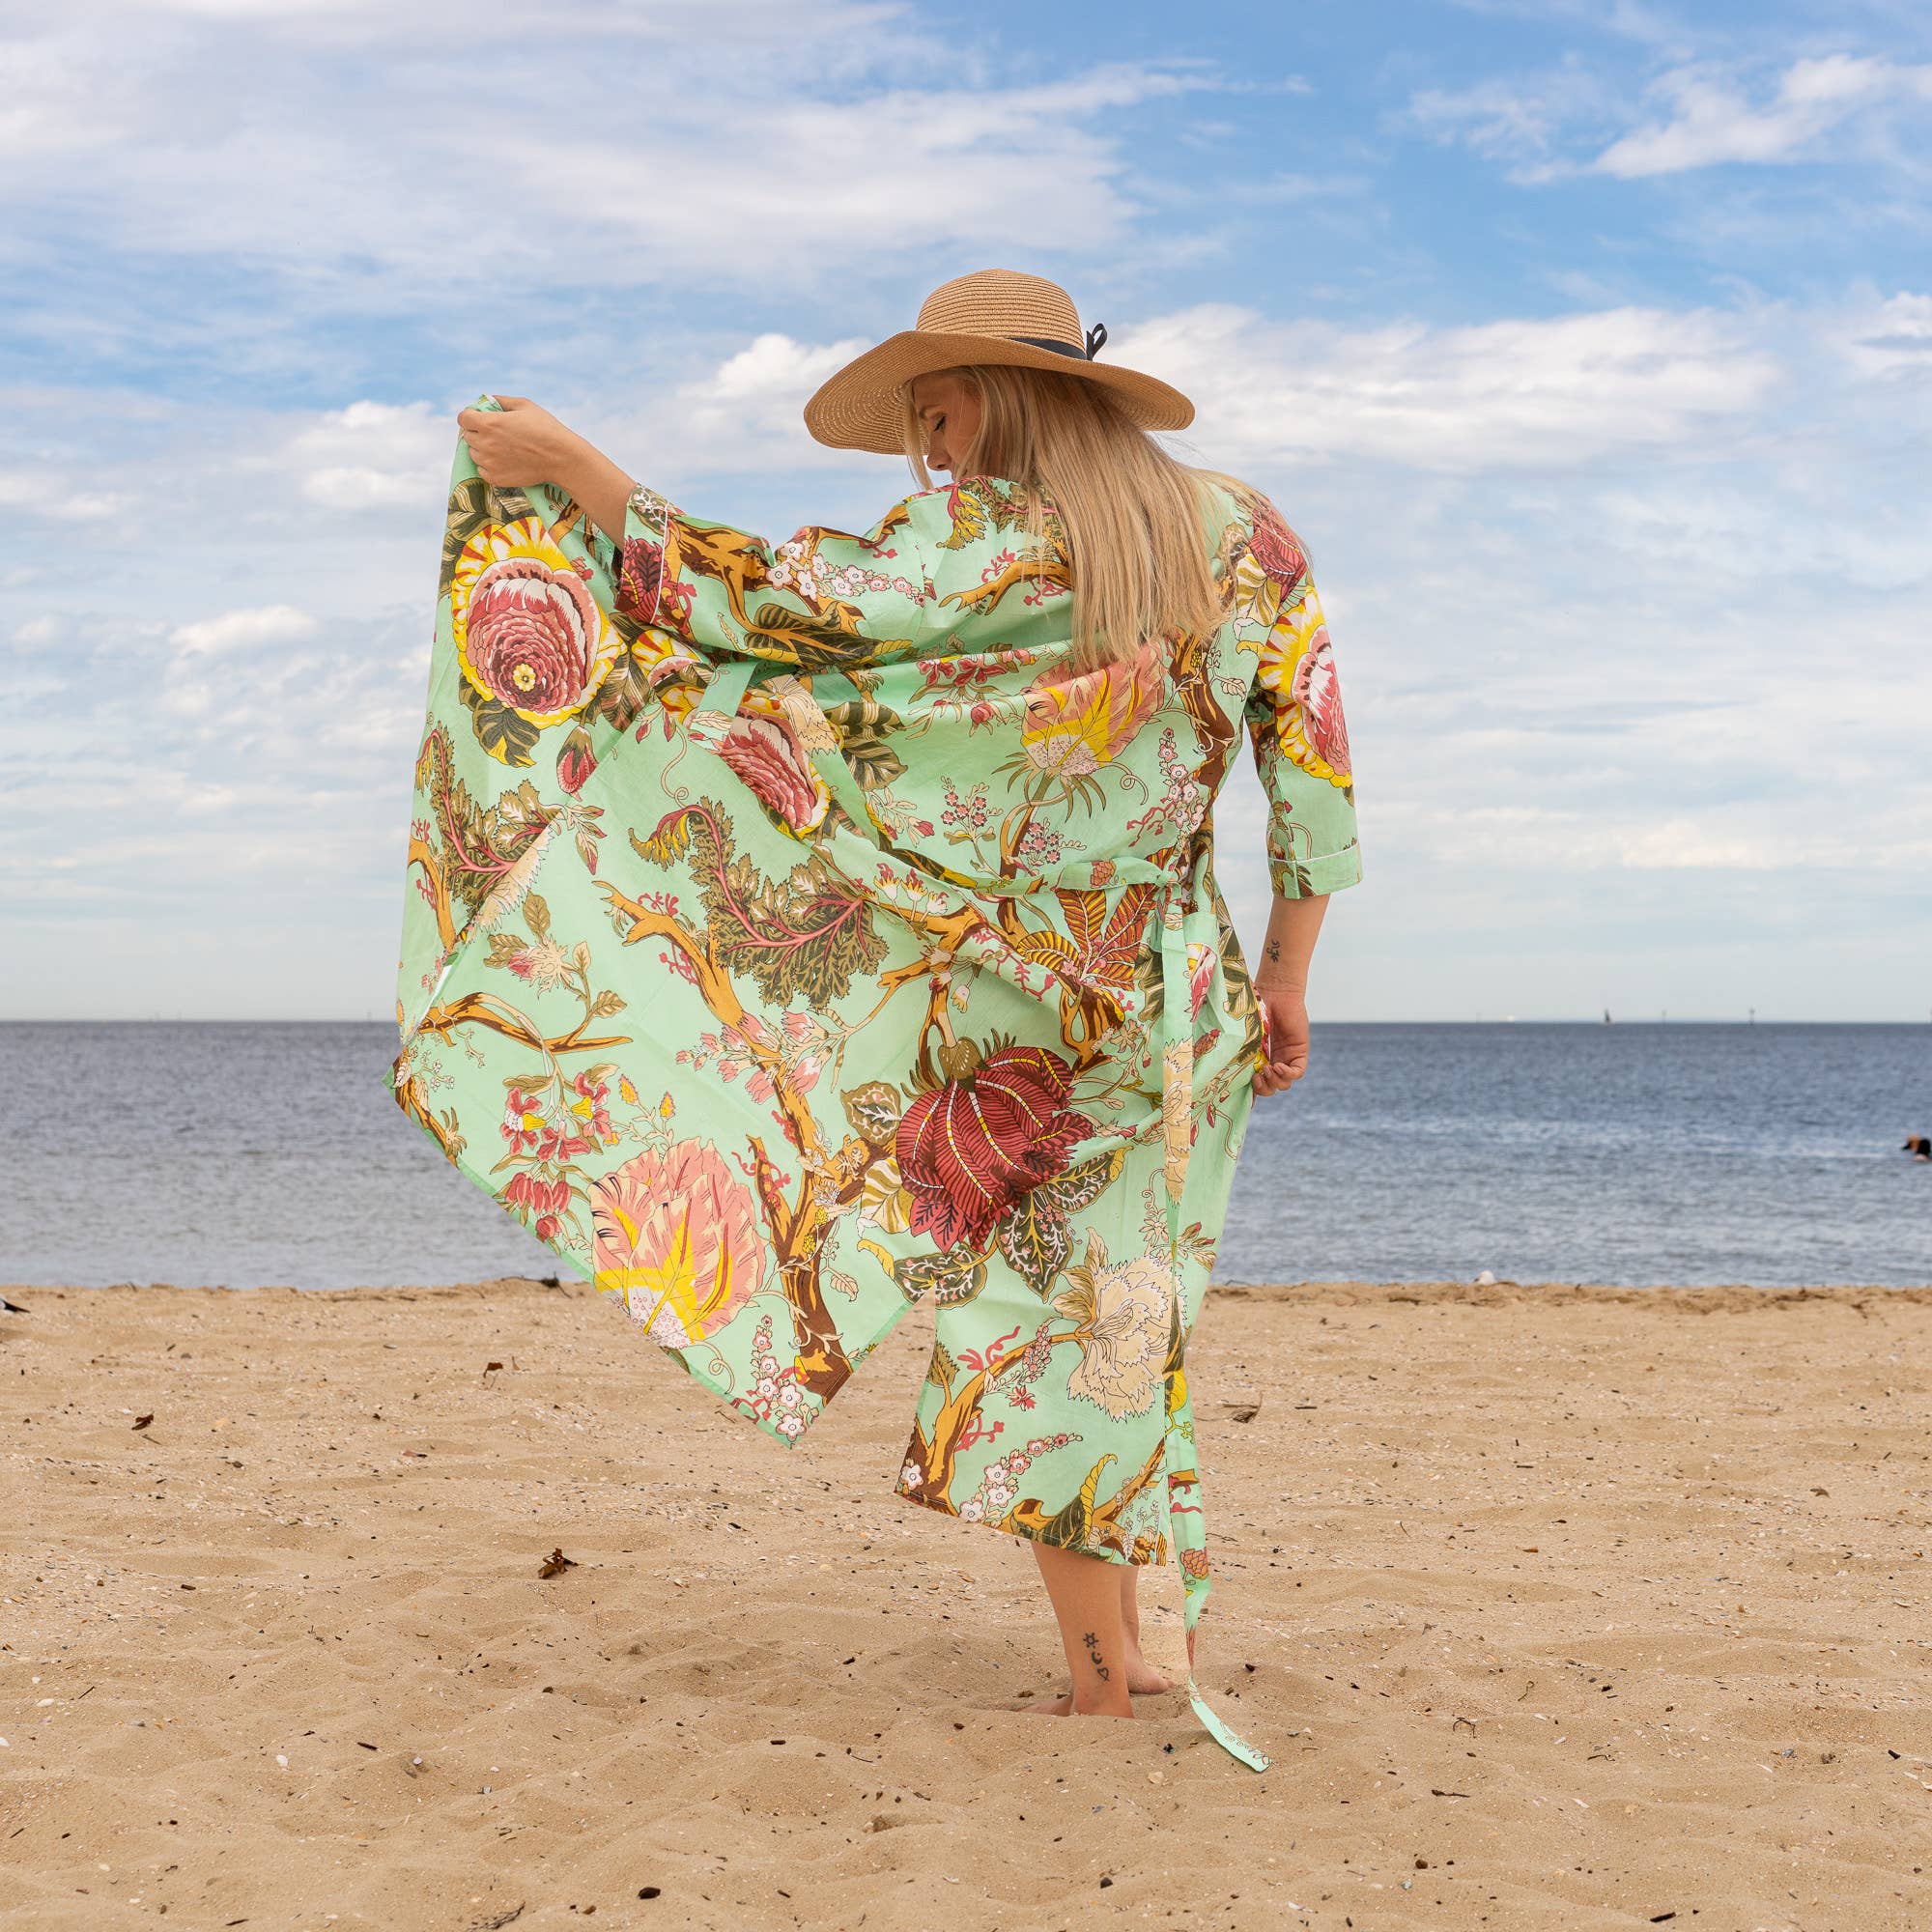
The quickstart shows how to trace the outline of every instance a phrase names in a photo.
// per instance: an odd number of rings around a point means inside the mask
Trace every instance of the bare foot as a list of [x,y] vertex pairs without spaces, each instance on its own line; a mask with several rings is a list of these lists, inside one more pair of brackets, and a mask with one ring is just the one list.
[[1120,1712],[1105,1711],[1075,1712],[1072,1693],[1068,1691],[1055,1698],[1031,1702],[1019,1707],[1023,1714],[1046,1717],[1068,1717],[1076,1714],[1085,1717],[1109,1717],[1133,1718],[1132,1708]]
[[[1148,1663],[1136,1646],[1129,1649],[1123,1663],[1126,1685],[1131,1695],[1157,1695],[1171,1691],[1176,1688],[1175,1681]],[[1067,1715],[1070,1709],[1070,1691],[1053,1701],[1052,1715]],[[1024,1707],[1037,1713],[1047,1713],[1049,1708],[1046,1704],[1035,1703]]]
[[1072,1700],[1070,1691],[1053,1699],[1030,1702],[1019,1707],[1023,1714],[1046,1717],[1064,1717],[1071,1715]]

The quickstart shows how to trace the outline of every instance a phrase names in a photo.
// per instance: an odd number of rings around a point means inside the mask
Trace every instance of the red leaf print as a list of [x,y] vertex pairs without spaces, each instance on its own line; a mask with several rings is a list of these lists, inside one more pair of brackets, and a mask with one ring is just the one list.
[[1264,500],[1257,506],[1251,540],[1251,553],[1266,572],[1282,584],[1284,596],[1301,578],[1308,568],[1306,557],[1297,538],[1271,504]]
[[1042,1048],[1012,1046],[988,1054],[972,1075],[918,1096],[901,1117],[896,1133],[896,1152],[902,1181],[914,1197],[910,1230],[930,1235],[941,1248],[964,1242],[977,1246],[1023,1195],[1065,1170],[1070,1148],[1093,1131],[1092,1122],[1063,1105],[1072,1076],[1069,1064]]

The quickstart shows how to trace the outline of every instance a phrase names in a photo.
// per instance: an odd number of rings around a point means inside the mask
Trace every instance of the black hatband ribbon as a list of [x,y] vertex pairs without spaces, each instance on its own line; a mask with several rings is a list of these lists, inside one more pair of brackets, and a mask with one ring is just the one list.
[[1086,331],[1085,348],[1053,339],[1015,335],[1006,338],[1029,346],[1037,347],[1076,359],[1094,359],[1098,349],[1106,343],[1108,333],[1104,324],[1096,324]]

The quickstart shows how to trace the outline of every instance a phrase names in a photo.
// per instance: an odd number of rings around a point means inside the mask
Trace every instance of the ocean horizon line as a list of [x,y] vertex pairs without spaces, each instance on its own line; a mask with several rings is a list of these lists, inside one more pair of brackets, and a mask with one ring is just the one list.
[[[1904,1151],[1910,1136],[1932,1133],[1932,1031],[1920,1024],[1770,1021],[1316,1021],[1310,1069],[1290,1102],[1256,1109],[1215,1262],[1219,1278],[1401,1281],[1498,1278],[1695,1285],[1921,1284],[1932,1278],[1931,1171]],[[40,1281],[298,1282],[306,1287],[468,1281],[506,1272],[552,1273],[559,1260],[522,1221],[458,1175],[382,1084],[398,1038],[387,1015],[372,1021],[148,1020],[0,1024],[0,1057],[17,1111],[37,1124],[28,1180],[0,1209],[0,1256],[31,1256]],[[75,1094],[112,1102],[75,1107]]]

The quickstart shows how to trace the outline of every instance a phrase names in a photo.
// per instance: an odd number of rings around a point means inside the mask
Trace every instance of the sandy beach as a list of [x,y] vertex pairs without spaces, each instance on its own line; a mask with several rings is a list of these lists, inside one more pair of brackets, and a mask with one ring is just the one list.
[[[9,1437],[0,1513],[0,1912],[11,1931],[128,1926],[434,1928],[622,1926],[1606,1928],[1875,1932],[1932,1924],[1932,1623],[1926,1618],[1931,1292],[1303,1286],[1214,1290],[1192,1356],[1216,1591],[1201,1631],[1203,1690],[1276,1765],[1256,1776],[1207,1741],[1179,1695],[1143,1701],[1138,1722],[1051,1721],[1009,1707],[1060,1688],[1058,1648],[1023,1545],[905,1505],[889,1492],[925,1348],[916,1316],[876,1353],[804,1447],[788,1456],[683,1379],[586,1288],[507,1282],[353,1293],[10,1289],[0,1334]],[[1150,1575],[1151,1658],[1181,1660],[1178,1577]]]

